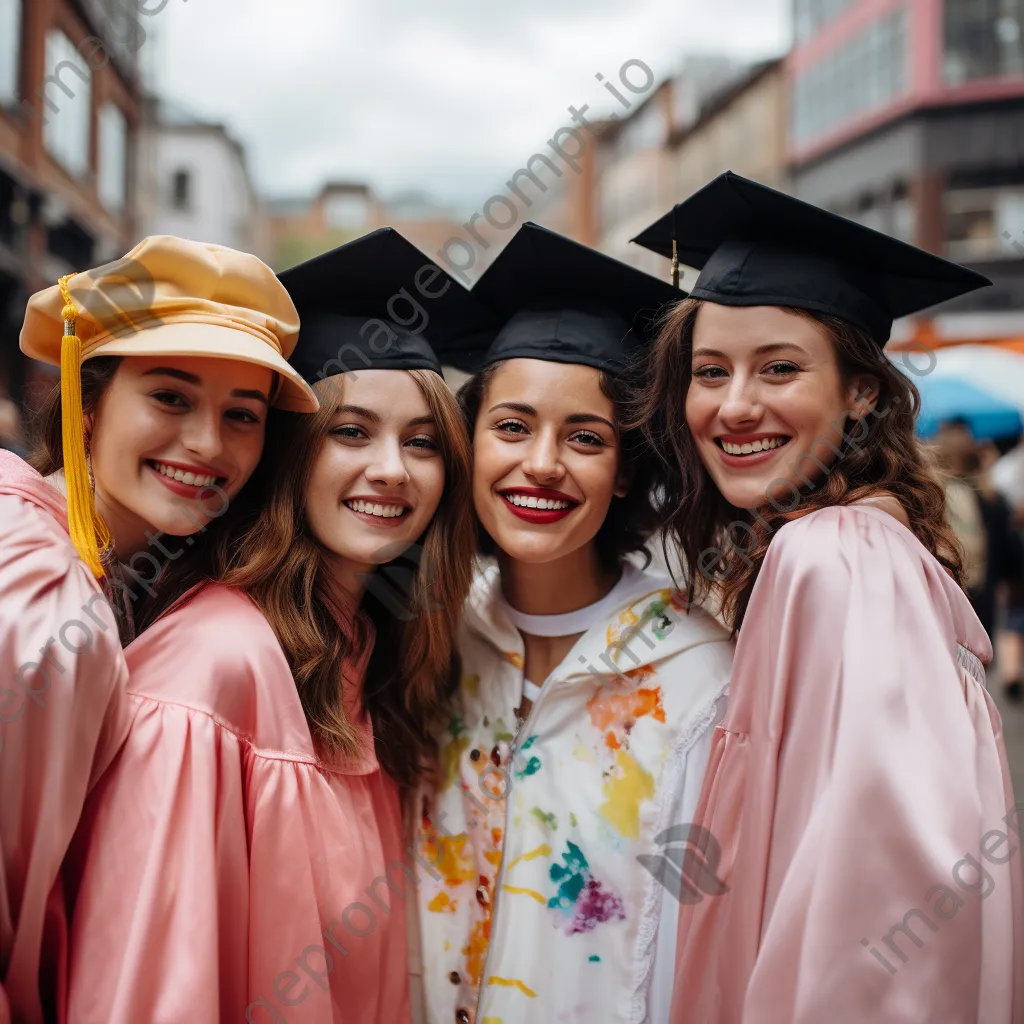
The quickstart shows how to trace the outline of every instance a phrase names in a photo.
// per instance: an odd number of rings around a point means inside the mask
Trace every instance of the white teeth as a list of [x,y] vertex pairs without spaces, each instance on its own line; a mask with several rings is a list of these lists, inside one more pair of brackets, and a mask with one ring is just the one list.
[[406,511],[405,506],[397,505],[385,505],[367,502],[361,499],[344,501],[345,505],[355,511],[383,518],[395,518],[400,516]]
[[206,475],[189,472],[158,462],[151,463],[162,475],[187,485],[200,487],[212,485],[218,478],[214,475]]
[[746,455],[774,449],[783,445],[787,439],[783,437],[775,437],[757,440],[739,445],[722,440],[721,443],[722,447],[727,453],[735,455]]
[[532,496],[527,496],[516,494],[504,494],[505,500],[518,507],[535,508],[539,510],[561,510],[571,507],[571,502],[552,499],[539,498]]

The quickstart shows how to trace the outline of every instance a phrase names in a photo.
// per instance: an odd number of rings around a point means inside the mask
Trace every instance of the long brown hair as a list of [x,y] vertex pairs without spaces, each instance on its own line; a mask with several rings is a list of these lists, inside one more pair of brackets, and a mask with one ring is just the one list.
[[873,410],[862,422],[845,424],[842,447],[833,447],[834,461],[816,480],[805,477],[795,507],[779,508],[780,501],[755,510],[737,510],[721,495],[702,462],[686,420],[686,398],[690,384],[693,332],[702,301],[688,298],[666,312],[650,356],[648,389],[639,397],[634,418],[661,459],[660,493],[668,537],[675,541],[692,596],[701,601],[714,593],[734,631],[740,628],[753,587],[773,536],[782,525],[824,507],[847,505],[873,495],[892,494],[906,510],[913,532],[959,584],[963,561],[955,536],[945,521],[945,494],[940,478],[922,444],[914,437],[914,426],[921,398],[913,382],[891,363],[868,333],[837,317],[790,308],[823,328],[834,344],[841,379],[847,383],[861,374],[876,379],[879,387]]
[[[316,414],[273,412],[268,423],[266,448],[247,505],[236,512],[235,527],[217,541],[211,565],[188,567],[188,578],[176,579],[176,563],[170,563],[162,581],[169,599],[200,580],[196,572],[244,590],[261,609],[273,629],[289,663],[314,740],[325,756],[347,757],[357,750],[357,735],[342,702],[341,678],[345,660],[359,653],[369,636],[358,615],[348,630],[341,629],[324,599],[329,582],[326,551],[313,539],[303,512],[306,485],[341,399],[344,378],[334,377],[316,387],[322,405]],[[413,548],[380,567],[368,582],[359,613],[372,623],[376,639],[364,682],[364,707],[372,719],[377,755],[382,766],[402,787],[411,787],[434,762],[434,728],[457,681],[458,666],[454,640],[462,606],[470,587],[475,540],[471,492],[471,451],[455,398],[438,375],[427,371],[409,370],[436,420],[445,471],[445,483],[440,505],[423,536]]]

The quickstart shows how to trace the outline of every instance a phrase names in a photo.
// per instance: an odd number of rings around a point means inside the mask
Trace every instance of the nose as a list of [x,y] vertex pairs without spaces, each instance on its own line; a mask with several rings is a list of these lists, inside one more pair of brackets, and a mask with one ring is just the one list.
[[719,418],[723,426],[730,430],[739,430],[756,424],[764,415],[764,407],[756,382],[744,374],[735,374],[729,382],[719,409]]
[[538,481],[547,484],[560,480],[566,473],[561,461],[557,437],[553,431],[542,431],[531,440],[521,466],[526,475]]
[[224,451],[223,420],[219,410],[212,407],[205,407],[197,410],[191,415],[184,417],[182,441],[186,449],[200,460],[209,463],[215,462]]
[[371,482],[388,487],[399,487],[409,482],[410,476],[404,459],[402,446],[397,438],[383,440],[373,446],[371,461],[366,470],[367,479]]

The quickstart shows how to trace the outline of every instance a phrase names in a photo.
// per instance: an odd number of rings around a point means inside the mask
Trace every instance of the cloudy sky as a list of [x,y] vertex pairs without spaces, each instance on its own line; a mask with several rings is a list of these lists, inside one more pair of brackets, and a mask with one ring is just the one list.
[[617,107],[595,78],[597,72],[614,81],[625,60],[642,59],[661,80],[671,73],[687,53],[724,52],[753,58],[781,53],[787,41],[789,0],[516,0],[512,3],[465,0],[169,0],[161,12],[143,21],[148,37],[141,57],[149,80],[159,93],[202,117],[225,123],[245,145],[257,186],[269,196],[312,194],[327,178],[367,180],[385,196],[407,189],[425,190],[458,207],[487,195],[564,123],[569,105],[591,104],[589,117]]

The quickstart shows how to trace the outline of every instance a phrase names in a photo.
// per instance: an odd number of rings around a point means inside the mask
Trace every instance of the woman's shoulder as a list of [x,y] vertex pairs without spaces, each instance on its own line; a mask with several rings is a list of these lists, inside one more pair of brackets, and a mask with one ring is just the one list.
[[812,617],[844,616],[853,602],[869,615],[882,609],[871,604],[930,610],[944,622],[943,633],[988,657],[989,644],[963,590],[909,528],[879,502],[851,504],[820,509],[782,526],[771,542],[754,593],[770,591],[775,605],[782,601],[798,601],[803,614]]
[[[270,624],[254,602],[242,590],[211,582],[188,595],[147,629],[126,649],[130,674],[129,691],[139,697],[208,714],[230,731],[260,747],[287,749],[308,745],[308,730],[288,663]],[[295,736],[296,728],[306,741],[302,744]]]
[[826,564],[833,571],[836,561],[845,563],[849,554],[865,550],[878,551],[880,545],[887,549],[896,546],[918,557],[935,560],[910,529],[907,514],[898,500],[890,496],[880,496],[847,505],[837,505],[818,509],[782,525],[771,539],[766,560],[798,560],[811,566]]
[[[0,516],[0,527],[23,527],[27,523],[38,524],[45,521],[48,527],[40,533],[41,539],[67,541],[66,503],[63,495],[38,472],[20,457],[6,450],[0,450],[0,499],[4,507],[4,515]],[[71,550],[69,542],[63,546]]]

